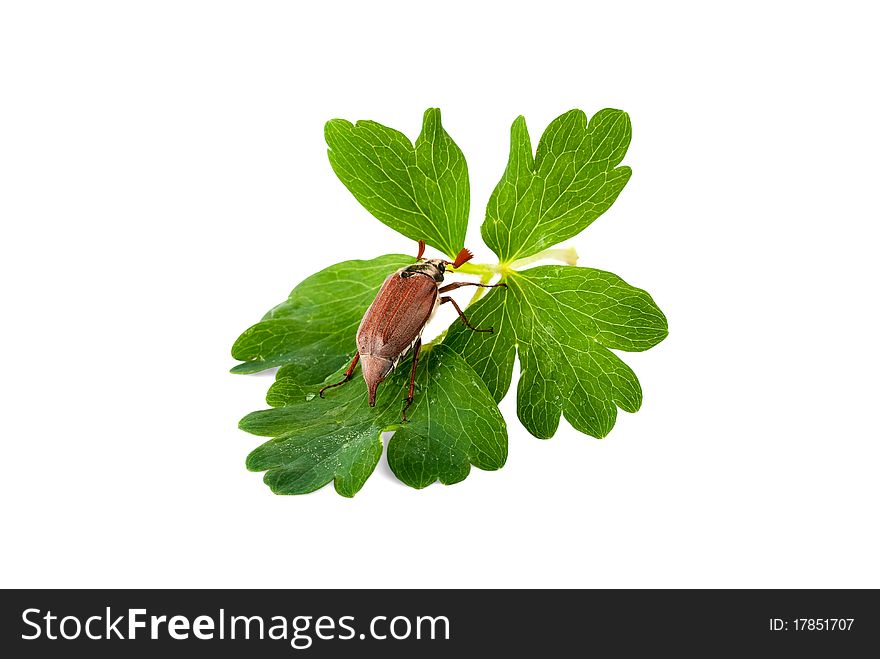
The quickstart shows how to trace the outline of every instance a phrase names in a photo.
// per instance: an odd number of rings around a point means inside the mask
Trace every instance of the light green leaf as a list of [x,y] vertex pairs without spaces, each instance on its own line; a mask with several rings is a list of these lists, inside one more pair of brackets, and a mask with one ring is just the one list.
[[245,362],[232,368],[232,373],[251,373],[278,366],[287,365],[296,370],[300,381],[308,384],[319,382],[351,360],[355,352],[355,334],[362,317],[386,277],[397,269],[413,262],[413,257],[401,255],[386,255],[370,260],[352,260],[333,265],[309,277],[292,290],[287,300],[269,311],[262,321],[246,330],[233,344],[232,357]]
[[647,292],[629,285],[615,275],[599,270],[566,266],[543,266],[509,274],[505,279],[508,289],[495,289],[467,311],[474,325],[495,327],[495,334],[474,333],[456,323],[443,341],[463,356],[487,384],[495,400],[500,402],[510,383],[514,348],[519,354],[521,369],[517,400],[518,415],[524,426],[536,437],[546,438],[555,434],[561,414],[577,429],[595,437],[605,437],[614,425],[618,407],[630,412],[638,411],[642,398],[641,388],[633,371],[610,350],[640,351],[649,349],[664,339],[668,332],[666,319]]
[[341,119],[330,120],[325,127],[325,138],[329,148],[328,155],[335,173],[361,204],[381,222],[413,240],[422,240],[453,258],[463,248],[469,213],[470,196],[467,166],[463,154],[443,128],[439,108],[425,111],[422,131],[414,145],[400,132],[372,121],[359,121],[355,124]]
[[[284,382],[287,378],[278,378],[269,397],[283,407],[251,413],[242,419],[239,426],[252,434],[275,437],[253,451],[246,462],[250,470],[267,472],[264,479],[273,492],[280,494],[300,494],[313,491],[333,480],[338,494],[351,497],[360,489],[374,469],[381,454],[381,432],[396,430],[388,446],[388,464],[401,481],[413,487],[422,488],[438,480],[446,485],[459,482],[467,476],[472,465],[485,470],[499,469],[507,459],[507,439],[505,422],[485,386],[474,372],[455,352],[442,345],[423,349],[417,372],[415,399],[408,411],[409,422],[401,424],[401,412],[409,381],[410,359],[401,365],[379,388],[376,408],[368,407],[365,383],[359,372],[351,382],[326,392],[326,398],[302,396],[305,389],[297,382]],[[327,381],[336,381],[337,373]]]
[[509,164],[490,198],[481,231],[485,242],[504,263],[532,255],[579,233],[610,207],[632,174],[629,167],[616,167],[623,158],[631,140],[631,125],[627,113],[618,110],[606,109],[595,114],[588,124],[586,114],[579,110],[571,110],[551,122],[541,138],[534,159],[524,117],[517,118],[512,125]]

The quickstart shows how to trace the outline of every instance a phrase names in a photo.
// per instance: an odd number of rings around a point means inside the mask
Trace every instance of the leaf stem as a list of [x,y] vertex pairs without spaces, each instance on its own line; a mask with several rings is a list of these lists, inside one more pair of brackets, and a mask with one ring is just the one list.
[[554,248],[548,249],[528,257],[516,260],[509,264],[507,269],[512,270],[516,270],[520,269],[524,266],[542,260],[553,260],[560,261],[568,265],[573,266],[577,264],[578,259],[578,255],[574,247],[566,248]]
[[510,273],[532,263],[543,260],[553,260],[560,261],[568,265],[576,265],[579,258],[574,247],[566,248],[551,248],[530,256],[507,263],[498,263],[494,265],[478,263],[466,263],[459,267],[456,272],[467,274],[478,275],[482,278],[489,277],[481,283],[487,283],[495,275],[505,276]]
[[477,263],[465,263],[453,271],[457,273],[477,275],[483,276],[487,274],[492,275],[500,273],[499,264],[494,265]]

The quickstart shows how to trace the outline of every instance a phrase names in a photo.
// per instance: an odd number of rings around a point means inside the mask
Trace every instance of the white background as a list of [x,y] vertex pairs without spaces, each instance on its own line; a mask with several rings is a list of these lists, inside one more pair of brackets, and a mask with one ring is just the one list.
[[[865,3],[737,3],[728,9],[705,3],[553,3],[292,3],[160,2],[4,3],[0,16],[0,216],[2,223],[2,440],[0,586],[344,587],[349,586],[880,587],[878,526],[877,321],[878,181],[877,22]],[[535,142],[550,119],[571,108],[624,108],[633,118],[632,180],[609,212],[573,241],[586,265],[610,270],[651,292],[670,320],[670,338],[648,353],[622,355],[640,377],[646,398],[638,415],[622,413],[610,437],[598,442],[563,425],[551,441],[533,439],[518,423],[512,394],[501,405],[510,426],[510,460],[500,472],[473,471],[464,483],[415,491],[395,481],[384,461],[353,501],[327,488],[307,497],[276,497],[242,463],[259,440],[236,429],[238,417],[261,407],[271,376],[231,376],[230,343],[305,276],[337,261],[413,249],[408,241],[369,217],[335,177],[327,161],[322,131],[327,118],[374,119],[415,136],[427,106],[442,107],[444,125],[467,155],[473,193],[469,244],[482,262],[491,256],[478,237],[485,204],[506,163],[509,124],[524,113]]]

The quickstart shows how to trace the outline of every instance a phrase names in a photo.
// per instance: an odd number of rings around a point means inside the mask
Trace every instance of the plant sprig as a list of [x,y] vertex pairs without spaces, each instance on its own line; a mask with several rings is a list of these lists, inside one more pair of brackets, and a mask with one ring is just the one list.
[[[242,362],[231,370],[243,374],[280,366],[266,399],[272,408],[245,416],[240,428],[271,439],[249,454],[247,468],[266,472],[265,481],[276,494],[305,494],[333,481],[338,493],[351,497],[364,485],[382,453],[381,433],[394,430],[388,449],[389,465],[401,481],[418,489],[438,480],[447,485],[465,479],[472,465],[488,471],[502,467],[507,457],[507,429],[497,405],[510,388],[515,358],[521,360],[516,413],[526,429],[540,439],[554,436],[562,415],[578,431],[601,438],[612,430],[619,408],[634,413],[641,405],[642,391],[634,372],[612,351],[646,351],[667,337],[667,320],[648,293],[605,271],[578,267],[575,249],[553,247],[579,233],[608,209],[631,177],[631,169],[620,165],[632,137],[629,116],[618,110],[601,110],[589,120],[581,110],[571,110],[550,123],[533,154],[524,118],[513,121],[509,164],[489,200],[481,234],[498,258],[497,264],[467,263],[456,271],[487,283],[497,279],[507,284],[507,289],[477,290],[466,312],[473,324],[496,328],[492,334],[470,332],[457,321],[424,349],[417,373],[415,400],[405,425],[400,422],[400,402],[408,384],[408,360],[380,387],[376,408],[368,407],[363,380],[359,377],[324,400],[314,395],[324,383],[336,381],[354,354],[356,328],[385,277],[414,259],[394,254],[333,265],[301,282],[288,297],[238,338],[231,352]],[[330,120],[325,131],[331,165],[342,182],[373,216],[409,238],[420,239],[452,257],[463,247],[471,198],[465,156],[442,127],[440,110],[428,109],[420,136],[413,145],[403,134],[371,121]],[[564,264],[528,266],[550,259]]]

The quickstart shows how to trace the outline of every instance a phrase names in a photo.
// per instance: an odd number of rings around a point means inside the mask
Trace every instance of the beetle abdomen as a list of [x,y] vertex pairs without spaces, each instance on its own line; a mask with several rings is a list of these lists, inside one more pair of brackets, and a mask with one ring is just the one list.
[[374,404],[376,387],[384,380],[398,362],[412,347],[421,334],[435,308],[438,296],[437,285],[433,278],[420,273],[404,278],[397,272],[386,278],[377,296],[363,317],[357,333],[357,346],[362,362],[363,374],[368,386],[370,405]]
[[387,358],[374,355],[366,354],[361,357],[361,363],[363,375],[368,388],[368,400],[370,407],[375,405],[377,387],[389,374],[393,370],[395,363]]
[[384,357],[393,361],[407,351],[421,334],[435,307],[438,293],[436,284],[430,277],[418,275],[403,279],[396,273],[388,277],[383,284],[376,298],[365,314],[357,333],[357,347],[362,357],[367,354]]

